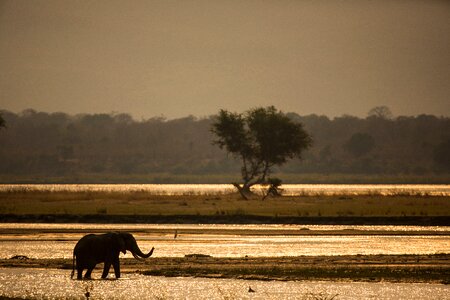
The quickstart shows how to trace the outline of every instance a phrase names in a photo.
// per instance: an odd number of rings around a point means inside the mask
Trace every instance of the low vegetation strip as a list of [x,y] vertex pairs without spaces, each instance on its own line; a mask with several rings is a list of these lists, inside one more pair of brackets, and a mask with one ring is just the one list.
[[116,215],[94,214],[81,215],[63,214],[0,214],[0,222],[7,223],[37,223],[93,223],[156,224],[278,224],[319,225],[406,225],[429,226],[450,226],[450,218],[442,216],[437,216],[381,217],[377,216],[357,217],[337,217],[325,216],[321,217],[269,216],[248,215],[244,214],[240,215],[227,215],[223,216],[211,215]]
[[336,280],[369,281],[416,282],[429,282],[450,283],[450,255],[402,255],[346,256],[287,257],[275,258],[217,258],[177,259],[158,261],[150,266],[148,270],[142,271],[141,274],[159,276],[189,276],[262,280]]
[[145,275],[178,277],[183,276],[222,278],[231,278],[253,280],[278,280],[282,281],[297,280],[339,280],[362,281],[380,281],[403,282],[428,282],[449,283],[449,278],[447,274],[450,272],[450,268],[422,267],[410,267],[396,266],[395,268],[389,267],[367,266],[341,266],[337,267],[331,266],[324,267],[304,266],[289,268],[273,267],[275,266],[258,268],[252,267],[240,267],[234,268],[226,265],[226,267],[211,270],[205,267],[171,268],[156,270],[152,270],[141,272]]
[[385,196],[380,195],[366,196],[351,195],[329,196],[297,196],[269,197],[262,201],[260,197],[244,200],[237,194],[215,195],[153,195],[143,192],[91,192],[87,193],[67,192],[51,192],[45,193],[23,192],[14,193],[0,192],[0,214],[3,218],[14,216],[18,219],[23,215],[31,220],[34,215],[42,215],[41,219],[50,218],[72,218],[76,222],[83,222],[83,218],[92,219],[93,222],[101,222],[94,219],[104,220],[110,222],[119,216],[128,223],[135,219],[146,219],[151,218],[155,220],[167,218],[174,220],[178,219],[182,222],[187,219],[195,220],[200,219],[223,220],[241,222],[247,220],[257,223],[262,221],[274,223],[282,221],[288,223],[290,219],[297,223],[304,219],[309,220],[332,217],[342,217],[347,220],[370,217],[383,218],[394,218],[411,217],[425,220],[429,217],[450,217],[449,197],[413,195]]

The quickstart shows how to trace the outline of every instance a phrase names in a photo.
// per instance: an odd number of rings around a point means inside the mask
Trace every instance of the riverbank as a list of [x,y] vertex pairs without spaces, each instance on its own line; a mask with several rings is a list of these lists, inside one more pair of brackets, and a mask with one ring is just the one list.
[[374,216],[360,217],[340,216],[332,217],[328,216],[316,217],[280,216],[273,217],[269,216],[248,215],[244,214],[240,215],[156,215],[117,215],[95,214],[78,215],[66,214],[0,214],[0,223],[78,223],[101,224],[204,224],[280,224],[303,225],[405,225],[428,226],[450,226],[450,218],[445,216],[411,216],[399,217],[395,216],[389,217]]
[[[286,257],[259,257],[225,258],[197,255],[181,258],[158,257],[140,261],[129,258],[121,259],[121,267],[122,273],[137,273],[153,276],[186,277],[228,278],[251,280],[267,280],[288,281],[311,280],[350,281],[377,282],[417,282],[450,284],[450,254],[436,254],[434,255],[367,255],[345,256],[308,256]],[[66,269],[69,277],[72,266],[72,259],[0,259],[0,268],[25,268]],[[103,266],[98,264],[93,274],[93,278],[99,278]]]
[[330,195],[325,194],[275,197],[269,197],[263,201],[259,196],[245,201],[237,193],[225,194],[217,193],[209,195],[188,194],[176,195],[165,195],[155,194],[145,191],[55,191],[47,190],[41,191],[21,189],[16,191],[0,191],[0,222],[63,222],[86,223],[219,223],[258,224],[334,224],[385,225],[389,224],[404,225],[450,225],[448,218],[450,211],[448,196],[434,196],[427,194],[406,194],[384,195],[380,193],[361,195],[348,194]]
[[[234,172],[233,173],[199,174],[183,174],[161,173],[139,174],[95,173],[67,174],[63,176],[52,176],[40,174],[24,174],[20,175],[16,174],[0,174],[0,184],[118,184],[116,183],[125,184],[220,184],[233,182],[237,182],[241,179],[238,173]],[[449,184],[450,180],[450,174],[445,174],[408,175],[402,174],[354,174],[332,173],[325,174],[317,173],[277,173],[276,176],[282,179],[284,184],[294,183],[315,184]]]

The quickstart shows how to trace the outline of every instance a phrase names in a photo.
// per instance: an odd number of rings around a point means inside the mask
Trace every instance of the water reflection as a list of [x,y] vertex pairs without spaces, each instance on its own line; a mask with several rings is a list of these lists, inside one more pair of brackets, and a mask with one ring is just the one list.
[[[137,236],[139,247],[145,251],[155,247],[154,257],[182,257],[187,254],[198,253],[206,254],[216,257],[242,257],[246,255],[258,257],[265,256],[296,256],[305,255],[309,256],[318,255],[351,255],[364,254],[368,255],[383,254],[426,254],[449,253],[450,245],[449,239],[445,237],[435,237],[420,236],[416,237],[394,236],[380,236],[372,237],[368,236],[328,237],[306,237],[294,238],[290,237],[284,238],[280,237],[268,238],[262,240],[257,237],[235,238],[203,240],[191,239],[181,239],[177,241],[151,240],[144,240]],[[21,241],[17,242],[8,241],[0,243],[0,258],[8,258],[14,255],[25,255],[31,258],[71,258],[76,241]],[[128,253],[125,257],[131,257]]]
[[[124,225],[108,224],[0,224],[0,232],[5,233],[0,236],[0,258],[8,258],[14,255],[25,255],[32,258],[71,258],[73,249],[76,241],[88,232],[99,232],[119,230],[133,231],[141,249],[148,251],[152,246],[156,248],[154,257],[182,257],[187,254],[200,253],[218,257],[270,256],[331,255],[384,254],[425,254],[450,253],[450,237],[448,227],[388,226],[352,226],[362,232],[374,232],[376,228],[381,232],[394,233],[390,235],[383,234],[333,235],[334,230],[343,230],[348,226],[310,226],[312,230],[317,230],[323,232],[330,230],[330,234],[320,235],[290,235],[285,232],[298,231],[300,226],[272,225],[180,225],[128,224]],[[419,232],[424,229],[437,235],[395,235],[396,232],[403,232],[407,230]],[[258,234],[269,229],[275,230],[270,235]],[[251,229],[245,234],[236,234],[243,229]],[[178,228],[178,237],[174,239],[173,231]],[[208,233],[210,229],[218,230],[214,234]],[[191,233],[183,233],[189,229],[196,229]]]
[[[433,284],[377,283],[323,282],[304,281],[300,282],[278,282],[250,281],[226,279],[149,277],[136,274],[125,274],[126,278],[118,280],[104,280],[82,281],[70,280],[68,270],[11,269],[0,269],[0,297],[13,297],[33,299],[86,299],[85,294],[88,290],[92,299],[329,299],[334,296],[339,299],[449,299],[448,295],[449,289],[447,285]],[[257,292],[249,293],[249,286]]]
[[191,229],[200,230],[209,230],[209,229],[230,231],[237,230],[259,231],[268,230],[299,231],[304,229],[322,231],[350,230],[371,231],[404,231],[409,232],[420,231],[441,232],[445,231],[450,233],[450,226],[418,226],[386,225],[301,225],[279,224],[99,224],[77,223],[0,223],[0,231],[13,229],[22,230],[46,230],[50,229],[55,230],[117,230],[140,231],[150,231],[154,229],[181,230]]
[[[7,192],[27,191],[74,192],[145,192],[150,194],[167,195],[190,195],[219,194],[235,192],[235,190],[231,184],[0,184],[0,191]],[[349,195],[371,195],[375,194],[388,195],[419,195],[442,196],[450,196],[450,185],[422,184],[286,184],[282,186],[284,195],[340,195],[344,194]],[[261,192],[261,187],[255,185],[254,192]]]

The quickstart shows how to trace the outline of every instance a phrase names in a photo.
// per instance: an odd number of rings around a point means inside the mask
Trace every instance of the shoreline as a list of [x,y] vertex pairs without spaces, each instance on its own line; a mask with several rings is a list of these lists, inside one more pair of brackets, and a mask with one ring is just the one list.
[[308,216],[276,216],[244,215],[123,215],[89,214],[76,215],[74,214],[0,214],[0,223],[80,223],[103,224],[281,224],[304,225],[405,225],[428,226],[450,226],[450,219],[446,216],[392,216],[388,217],[376,216],[359,217],[357,216]]
[[[162,257],[150,258],[143,262],[130,258],[121,258],[121,268],[123,273],[138,273],[151,276],[184,277],[228,278],[250,280],[289,281],[310,280],[380,282],[385,281],[389,282],[428,283],[450,284],[450,254],[420,255],[369,255],[323,256],[266,257],[250,257],[236,258],[214,257],[193,254],[189,257]],[[72,268],[72,259],[0,259],[0,268],[32,268],[55,269],[68,269],[68,277]],[[99,264],[94,271],[94,278],[100,277],[103,264]]]

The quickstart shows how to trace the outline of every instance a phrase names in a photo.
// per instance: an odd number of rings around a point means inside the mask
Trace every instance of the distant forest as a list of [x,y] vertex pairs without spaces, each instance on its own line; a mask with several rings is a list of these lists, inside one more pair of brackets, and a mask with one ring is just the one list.
[[[96,174],[104,176],[126,176],[140,174],[206,175],[223,174],[235,174],[239,177],[240,163],[212,143],[211,125],[214,117],[202,118],[188,117],[169,120],[158,118],[136,121],[128,114],[85,114],[72,116],[64,113],[45,113],[29,109],[17,114],[3,109],[0,113],[5,122],[6,128],[0,128],[0,173],[3,182],[25,177],[70,177]],[[302,160],[293,160],[276,170],[285,174],[373,174],[384,176],[447,176],[450,172],[450,118],[427,115],[393,117],[389,114],[372,110],[368,117],[362,118],[346,115],[331,119],[325,116],[312,115],[302,116],[296,113],[286,113],[290,118],[304,124],[306,131],[313,137],[313,146],[306,152]]]

